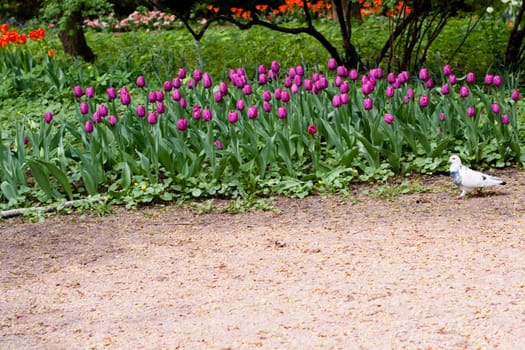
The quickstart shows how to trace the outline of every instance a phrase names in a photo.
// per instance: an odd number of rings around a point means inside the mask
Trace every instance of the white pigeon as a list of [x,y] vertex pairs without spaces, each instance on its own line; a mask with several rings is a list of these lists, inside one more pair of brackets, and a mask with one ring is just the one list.
[[450,170],[450,175],[453,181],[462,191],[460,195],[455,199],[460,199],[468,193],[480,188],[497,185],[505,185],[506,183],[503,179],[488,175],[468,168],[462,165],[461,160],[457,155],[452,155],[449,159],[449,163],[451,163]]

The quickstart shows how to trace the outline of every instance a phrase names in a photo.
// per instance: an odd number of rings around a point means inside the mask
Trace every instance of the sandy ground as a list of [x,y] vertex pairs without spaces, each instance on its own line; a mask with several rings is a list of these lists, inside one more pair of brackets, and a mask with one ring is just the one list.
[[362,195],[358,189],[351,199],[334,196],[312,196],[305,199],[275,199],[272,211],[229,214],[218,209],[206,214],[197,214],[194,209],[175,206],[150,207],[131,212],[117,208],[114,214],[103,217],[84,215],[53,215],[43,223],[32,223],[20,218],[0,221],[0,349],[451,349],[525,349],[525,174],[521,169],[498,173],[508,180],[508,185],[457,202],[451,198],[458,193],[445,177],[436,177],[427,184],[434,192],[403,195],[393,200]]

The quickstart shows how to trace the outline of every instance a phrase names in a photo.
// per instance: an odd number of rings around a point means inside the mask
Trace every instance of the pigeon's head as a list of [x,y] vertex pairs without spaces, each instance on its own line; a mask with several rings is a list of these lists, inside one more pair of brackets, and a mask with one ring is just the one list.
[[460,159],[457,155],[453,155],[449,158],[448,162],[452,164],[453,166],[457,166],[461,165],[461,161]]

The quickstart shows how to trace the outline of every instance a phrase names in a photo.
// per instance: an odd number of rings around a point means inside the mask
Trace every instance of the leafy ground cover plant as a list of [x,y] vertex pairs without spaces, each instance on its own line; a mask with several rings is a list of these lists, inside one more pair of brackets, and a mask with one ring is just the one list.
[[253,73],[242,68],[230,69],[227,78],[217,81],[206,71],[180,67],[175,75],[161,84],[140,75],[133,84],[96,89],[91,86],[76,85],[71,88],[76,107],[75,116],[58,116],[47,110],[37,128],[19,123],[17,137],[12,147],[3,146],[2,199],[5,207],[34,200],[45,202],[108,193],[114,202],[130,205],[161,199],[165,200],[225,196],[233,198],[275,194],[301,196],[320,190],[339,190],[356,181],[383,180],[395,174],[443,172],[449,153],[457,153],[474,163],[502,167],[523,161],[517,116],[518,90],[509,90],[499,75],[487,74],[481,79],[471,72],[461,75],[446,64],[436,75],[424,68],[413,77],[407,72],[385,72],[379,67],[363,73],[340,66],[331,59],[319,70],[307,70],[301,65],[284,68],[275,60],[269,65],[259,65]]

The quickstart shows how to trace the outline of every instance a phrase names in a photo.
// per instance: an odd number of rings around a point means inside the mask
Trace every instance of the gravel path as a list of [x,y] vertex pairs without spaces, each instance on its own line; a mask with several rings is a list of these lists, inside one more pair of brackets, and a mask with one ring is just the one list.
[[219,211],[198,215],[195,210],[173,206],[147,208],[136,211],[117,210],[115,214],[104,217],[61,215],[50,217],[43,223],[30,223],[17,219],[0,222],[0,349],[434,349],[525,349],[525,175],[521,169],[497,174],[508,179],[508,185],[461,201],[451,199],[457,192],[443,176],[426,184],[436,192],[404,195],[392,200],[356,194],[351,200],[334,196],[312,196],[302,200],[280,199],[274,202],[275,211],[229,214]]

